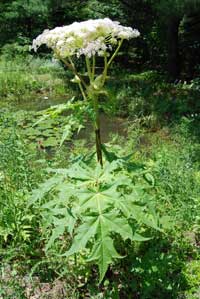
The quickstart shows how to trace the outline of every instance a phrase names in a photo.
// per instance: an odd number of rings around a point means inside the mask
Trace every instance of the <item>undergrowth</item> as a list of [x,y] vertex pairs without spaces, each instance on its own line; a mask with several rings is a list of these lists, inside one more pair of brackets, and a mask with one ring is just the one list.
[[15,57],[9,60],[5,60],[4,56],[0,56],[0,96],[1,100],[11,103],[20,104],[26,105],[31,100],[35,102],[47,102],[49,98],[55,101],[53,98],[60,100],[67,97],[70,93],[67,82],[65,73],[63,69],[59,63],[55,61],[51,61],[50,59],[39,58],[35,58],[30,55],[25,57]]
[[[2,296],[9,299],[8,290],[14,290],[19,299],[27,298],[23,288],[31,285],[29,292],[34,293],[42,282],[48,284],[49,289],[53,290],[53,284],[58,278],[62,283],[62,289],[67,298],[132,298],[134,293],[134,298],[198,298],[198,290],[199,286],[197,281],[199,260],[199,214],[200,210],[199,197],[199,145],[191,134],[192,121],[184,119],[179,125],[174,126],[170,129],[166,127],[149,135],[149,131],[131,128],[128,139],[126,137],[126,147],[121,146],[125,141],[124,137],[116,137],[114,143],[110,142],[107,146],[114,156],[132,151],[132,160],[142,165],[145,171],[143,179],[152,186],[150,193],[160,215],[167,216],[171,219],[169,228],[164,235],[154,232],[154,239],[140,244],[136,242],[134,246],[127,242],[124,251],[120,253],[126,256],[125,260],[120,260],[111,267],[99,289],[96,281],[97,277],[97,271],[95,267],[89,268],[82,256],[74,258],[59,257],[60,246],[69,247],[70,239],[57,238],[47,256],[43,251],[50,235],[43,230],[42,219],[38,213],[38,209],[27,209],[27,191],[33,189],[44,176],[40,170],[35,172],[32,163],[47,163],[45,162],[37,162],[37,158],[30,158],[31,153],[27,150],[20,137],[11,124],[12,130],[9,138],[5,136],[1,142],[1,199],[2,204],[1,215],[1,257],[3,262],[1,267],[2,273],[1,280]],[[5,270],[10,273],[9,283],[5,281]],[[28,277],[25,284],[24,278],[30,270],[33,278]],[[194,265],[195,270],[187,271],[189,265]],[[117,244],[122,248],[121,240],[117,239]],[[19,280],[18,287],[13,281]],[[4,128],[9,124],[4,122]],[[119,145],[115,146],[117,140],[119,141]],[[5,162],[8,167],[4,168]]]
[[[144,242],[132,241],[126,236],[128,229],[122,232],[123,224],[120,231],[125,240],[110,229],[109,236],[113,241],[114,247],[123,258],[116,259],[117,255],[109,259],[110,265],[104,277],[99,286],[98,279],[98,269],[92,260],[87,261],[86,257],[93,247],[93,259],[99,261],[100,257],[94,247],[95,233],[87,243],[81,243],[81,248],[77,242],[71,250],[76,255],[68,255],[74,237],[62,230],[63,211],[67,212],[70,219],[72,208],[77,212],[77,201],[82,195],[80,186],[85,183],[84,188],[89,188],[90,195],[96,196],[98,187],[105,198],[123,194],[124,198],[132,192],[120,179],[116,190],[112,189],[114,171],[120,175],[119,168],[110,173],[108,182],[94,181],[80,177],[81,172],[80,168],[74,169],[68,177],[68,181],[56,186],[52,189],[45,188],[40,203],[29,205],[31,192],[43,186],[43,182],[51,179],[51,172],[64,166],[70,170],[69,165],[86,160],[85,176],[88,170],[95,177],[94,165],[89,166],[88,155],[92,154],[92,147],[83,140],[72,140],[70,144],[65,142],[63,149],[59,148],[59,137],[56,132],[56,143],[47,143],[45,147],[53,146],[53,152],[47,150],[40,144],[34,143],[41,135],[40,128],[31,126],[35,119],[31,113],[27,122],[27,113],[23,121],[24,112],[1,111],[0,124],[0,246],[0,299],[21,299],[36,296],[40,298],[84,298],[163,299],[167,298],[178,299],[199,299],[200,257],[199,253],[200,243],[200,159],[198,103],[192,104],[190,113],[185,113],[191,94],[196,98],[196,89],[192,86],[172,86],[160,83],[157,74],[146,73],[139,76],[129,75],[117,97],[118,102],[114,104],[114,97],[117,90],[113,82],[108,84],[111,96],[105,109],[108,113],[113,108],[114,114],[133,116],[124,122],[129,131],[123,136],[113,136],[105,146],[108,164],[130,153],[128,165],[139,169],[139,175],[123,169],[123,176],[128,176],[132,187],[138,184],[145,186],[147,202],[149,198],[158,216],[164,218],[168,228],[161,232],[129,218],[129,225],[136,228],[144,236],[153,238]],[[38,94],[39,98],[52,95],[64,95],[68,89],[63,80],[60,66],[51,62],[33,58],[27,61],[14,61],[12,66],[1,61],[1,66],[9,70],[14,67],[14,75],[0,75],[1,85],[0,89],[1,99],[16,103]],[[76,215],[76,223],[66,223],[76,232],[75,236],[85,233],[80,229],[87,217],[98,217],[95,213],[86,216],[84,208],[81,213]],[[54,119],[43,125],[42,135],[45,141],[52,136],[51,132],[59,120]],[[61,206],[48,206],[54,199],[58,205],[58,193],[62,201]],[[67,190],[76,181],[76,189],[71,188],[70,197],[66,198]],[[113,207],[108,204],[105,212],[109,213]],[[119,210],[120,218],[127,209]],[[56,88],[56,81],[58,77],[60,81]],[[79,197],[74,196],[79,189]],[[144,101],[147,96],[150,102]],[[86,229],[90,229],[89,221]],[[171,105],[177,109],[171,110]],[[30,121],[30,127],[25,127]],[[30,146],[32,142],[37,146]],[[20,69],[25,66],[25,71]],[[174,112],[169,115],[169,110]],[[86,135],[90,138],[90,132]],[[31,73],[26,72],[31,69]]]

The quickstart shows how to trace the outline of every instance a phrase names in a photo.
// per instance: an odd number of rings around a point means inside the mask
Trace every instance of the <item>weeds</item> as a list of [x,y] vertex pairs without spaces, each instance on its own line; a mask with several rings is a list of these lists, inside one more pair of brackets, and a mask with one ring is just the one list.
[[[129,83],[125,80],[122,90],[118,96],[119,105],[114,112],[132,115],[134,119],[127,121],[128,132],[120,137],[115,135],[105,146],[111,153],[111,159],[132,153],[130,157],[130,163],[139,165],[143,173],[132,178],[134,184],[139,183],[149,187],[146,191],[159,215],[164,218],[168,227],[164,235],[144,225],[140,226],[142,235],[145,227],[146,236],[152,235],[153,239],[142,243],[126,241],[122,241],[118,234],[111,233],[116,248],[125,259],[114,259],[101,285],[97,284],[98,274],[96,266],[87,263],[85,257],[91,249],[94,241],[90,239],[85,249],[75,256],[60,256],[69,249],[73,238],[65,233],[55,236],[51,245],[47,243],[54,238],[52,234],[63,217],[62,211],[52,209],[38,205],[28,207],[27,202],[30,198],[30,193],[51,175],[44,170],[48,168],[57,168],[69,165],[69,161],[82,159],[92,152],[91,145],[86,142],[86,137],[90,138],[90,127],[84,134],[84,142],[72,138],[70,148],[64,146],[63,151],[53,153],[49,156],[28,145],[35,140],[28,137],[33,136],[37,139],[40,134],[47,135],[44,140],[50,136],[56,121],[54,118],[49,128],[36,127],[27,134],[34,121],[32,113],[16,112],[7,109],[1,110],[0,123],[0,254],[1,261],[0,271],[0,299],[21,299],[33,296],[77,299],[81,298],[108,299],[114,298],[163,299],[167,298],[178,299],[199,299],[199,287],[200,201],[200,172],[199,119],[198,115],[182,117],[184,106],[174,123],[158,122],[159,115],[155,113],[155,101],[160,100],[159,109],[163,111],[162,105],[167,108],[168,96],[176,96],[178,104],[183,105],[183,96],[188,98],[194,91],[183,85],[176,87],[176,95],[170,86],[164,86],[162,80],[158,83],[158,77],[148,73],[140,76],[128,76]],[[25,99],[26,94],[42,97],[50,94],[61,95],[68,90],[67,83],[62,91],[60,83],[63,79],[61,67],[48,61],[30,58],[25,62],[14,62],[16,72],[14,76],[1,86],[1,97],[14,103]],[[59,192],[66,201],[67,190],[61,185],[46,194],[43,200],[47,206]],[[109,82],[109,87],[113,97],[113,101],[102,99],[108,107],[104,109],[109,112],[109,103],[116,105],[114,101],[115,88],[114,83]],[[88,216],[76,218],[75,232],[77,231]],[[50,87],[57,77],[59,81],[57,90]],[[21,83],[14,84],[20,72]],[[163,93],[155,95],[156,99],[148,96],[159,91]],[[77,197],[68,208],[75,208]],[[116,192],[125,192],[120,184]],[[7,69],[11,69],[11,65],[1,62]],[[95,188],[94,184],[89,184],[90,192]],[[84,182],[77,179],[77,188]],[[26,82],[26,77],[38,83]],[[72,184],[74,177],[70,177],[68,184]],[[150,108],[153,113],[145,114]],[[27,129],[22,125],[30,123]],[[31,67],[31,75],[26,72]],[[94,169],[89,171],[94,177]],[[25,66],[24,73],[19,69]],[[7,78],[0,74],[1,80]],[[56,137],[58,142],[62,134]],[[196,106],[192,107],[197,114]],[[12,85],[17,89],[12,91]],[[132,87],[131,79],[135,82]],[[5,87],[9,92],[4,93]],[[117,169],[110,177],[117,173]],[[148,98],[149,104],[144,100]],[[82,174],[79,170],[77,176]],[[153,81],[153,86],[148,85]],[[137,111],[142,111],[139,116]],[[55,291],[56,285],[59,290]],[[61,207],[66,210],[66,206]]]
[[31,56],[24,58],[15,58],[11,61],[5,61],[3,56],[1,56],[0,61],[0,94],[1,100],[5,100],[9,102],[22,103],[26,103],[34,98],[36,100],[41,101],[41,99],[52,97],[61,98],[66,96],[69,92],[69,89],[65,77],[64,77],[62,68],[57,62],[53,62],[49,60],[39,59],[40,58],[35,59]]

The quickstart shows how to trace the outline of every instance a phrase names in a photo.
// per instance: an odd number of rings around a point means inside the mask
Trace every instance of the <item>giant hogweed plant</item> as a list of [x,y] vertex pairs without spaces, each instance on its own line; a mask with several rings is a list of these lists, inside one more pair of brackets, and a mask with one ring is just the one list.
[[[142,178],[145,174],[142,168],[133,167],[126,159],[120,159],[113,154],[109,154],[101,143],[99,111],[99,97],[103,90],[109,68],[120,48],[124,39],[138,37],[139,31],[121,26],[118,22],[114,22],[109,19],[91,20],[45,31],[33,41],[33,47],[35,51],[41,44],[45,44],[53,50],[55,56],[66,64],[75,76],[73,81],[79,85],[83,98],[82,105],[87,102],[93,109],[96,142],[97,164],[92,160],[78,159],[66,169],[49,170],[54,174],[36,190],[32,194],[30,204],[40,203],[45,227],[51,234],[46,245],[47,253],[54,243],[67,233],[70,237],[72,243],[70,248],[66,248],[64,243],[59,254],[68,257],[75,254],[83,255],[90,262],[97,263],[99,270],[101,283],[109,266],[114,260],[122,257],[116,241],[119,237],[125,241],[144,241],[149,239],[145,232],[151,228],[161,230],[162,219],[158,217],[152,204],[146,188],[152,188]],[[78,72],[73,60],[74,55],[85,56],[88,80]],[[104,68],[101,75],[96,75],[96,55],[104,58]],[[103,166],[102,150],[103,149],[107,159]]]
[[[96,150],[98,162],[103,166],[100,129],[99,106],[99,96],[106,91],[103,90],[105,84],[109,68],[117,54],[124,40],[127,40],[139,36],[138,30],[123,26],[107,18],[104,19],[90,20],[78,23],[78,21],[70,25],[56,28],[51,30],[46,30],[33,41],[32,48],[36,51],[43,43],[53,51],[55,57],[59,60],[63,62],[74,75],[73,82],[79,86],[83,99],[82,105],[88,105],[93,107],[93,121],[95,130],[96,142]],[[85,60],[87,79],[77,70],[74,57],[78,57],[83,56]],[[102,57],[104,63],[104,67],[101,74],[96,74],[96,61],[97,56]]]
[[119,237],[125,241],[135,241],[139,242],[149,240],[151,236],[149,234],[150,228],[162,231],[162,227],[165,221],[165,217],[159,217],[155,210],[154,204],[149,192],[153,186],[143,179],[147,174],[145,169],[132,165],[124,159],[117,159],[110,162],[105,162],[103,169],[99,163],[95,166],[94,161],[89,163],[87,160],[80,159],[66,169],[49,169],[50,172],[54,173],[47,181],[41,184],[37,190],[34,190],[30,200],[30,204],[34,204],[38,201],[43,217],[45,230],[52,232],[46,246],[46,251],[50,250],[55,241],[60,239],[60,237],[68,233],[72,243],[70,248],[66,248],[66,243],[61,246],[62,248],[59,254],[68,257],[78,253],[85,257],[86,261],[95,263],[99,266],[100,280],[101,282],[109,266],[116,259],[124,257],[124,249],[121,255],[116,241]]

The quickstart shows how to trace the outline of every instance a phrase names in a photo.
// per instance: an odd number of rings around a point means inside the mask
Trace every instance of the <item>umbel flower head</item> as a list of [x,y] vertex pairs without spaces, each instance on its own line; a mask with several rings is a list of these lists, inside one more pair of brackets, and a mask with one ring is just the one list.
[[119,40],[129,39],[137,37],[140,35],[139,31],[130,27],[126,27],[119,24],[119,22],[110,20],[109,18],[90,20],[80,22],[74,22],[73,24],[61,27],[57,27],[51,30],[46,30],[33,41],[32,48],[36,51],[43,44],[45,44],[55,52],[59,57],[64,58],[75,55],[79,56],[82,55],[89,57],[96,55],[103,56],[107,50],[112,50],[112,46],[115,46]]

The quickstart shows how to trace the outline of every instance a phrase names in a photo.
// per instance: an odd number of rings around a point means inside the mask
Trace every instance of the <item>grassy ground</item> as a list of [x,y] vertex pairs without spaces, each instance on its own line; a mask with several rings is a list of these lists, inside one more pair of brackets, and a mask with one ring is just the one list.
[[36,106],[39,109],[43,109],[53,103],[61,102],[70,97],[70,91],[68,85],[68,81],[66,78],[65,72],[59,63],[50,59],[36,58],[29,56],[16,57],[9,61],[2,55],[0,58],[0,95],[1,101],[20,106],[21,108],[34,109]]
[[[151,187],[149,192],[159,214],[166,217],[168,228],[165,233],[153,232],[154,239],[142,243],[126,244],[126,257],[112,265],[103,283],[99,286],[96,267],[88,266],[82,255],[67,259],[55,254],[59,252],[59,245],[68,243],[68,236],[57,240],[48,255],[45,252],[45,245],[49,237],[48,232],[43,231],[42,220],[39,208],[26,206],[32,191],[49,176],[45,169],[63,166],[69,159],[81,154],[90,153],[93,137],[89,131],[78,139],[65,144],[63,150],[56,144],[42,147],[37,142],[34,148],[29,146],[33,141],[30,136],[37,138],[36,132],[27,133],[27,129],[20,124],[27,124],[27,113],[15,111],[24,107],[29,110],[38,109],[38,103],[44,102],[41,108],[48,106],[52,99],[57,98],[61,101],[75,92],[70,89],[61,67],[48,61],[29,58],[11,63],[0,60],[1,67],[0,80],[0,94],[2,106],[7,107],[1,110],[0,125],[0,254],[1,261],[0,272],[0,299],[47,298],[82,298],[105,299],[116,298],[167,299],[198,299],[200,295],[200,216],[200,156],[198,103],[194,105],[198,91],[197,86],[178,86],[166,85],[160,75],[150,72],[139,75],[125,74],[119,91],[112,76],[108,85],[110,98],[101,100],[107,101],[107,113],[126,117],[123,121],[124,130],[113,131],[108,139],[109,132],[105,130],[105,139],[108,150],[121,157],[131,153],[131,161],[141,165],[146,170],[143,179],[147,181]],[[45,130],[53,131],[58,124],[55,120]],[[121,119],[114,118],[113,122],[121,126]],[[31,118],[34,118],[35,112],[31,112]],[[86,139],[90,140],[88,148]],[[41,129],[38,133],[41,138]]]

